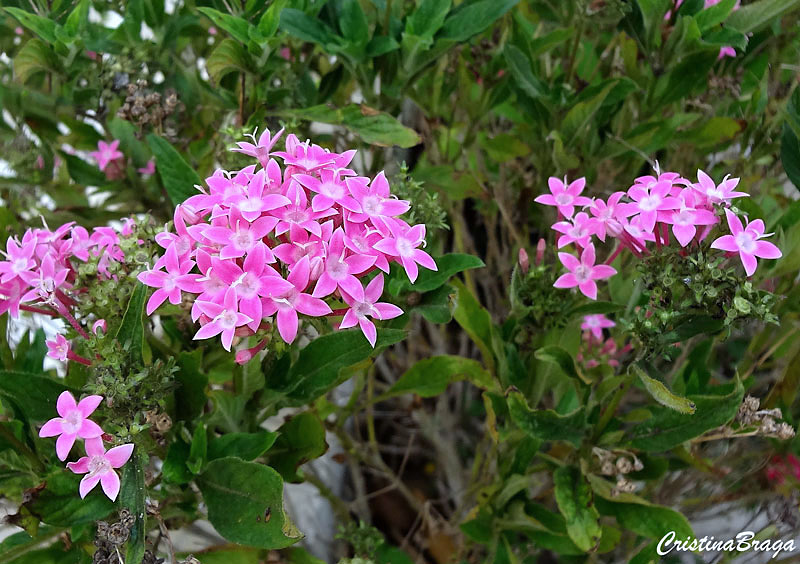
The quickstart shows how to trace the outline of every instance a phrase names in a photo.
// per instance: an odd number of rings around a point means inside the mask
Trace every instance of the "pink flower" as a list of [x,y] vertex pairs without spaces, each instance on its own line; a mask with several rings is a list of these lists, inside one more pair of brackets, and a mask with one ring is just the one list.
[[253,143],[245,142],[237,142],[238,148],[232,149],[232,151],[239,152],[257,159],[262,167],[266,168],[270,156],[270,152],[285,130],[282,129],[273,137],[268,129],[265,129],[256,141],[255,135],[258,129],[256,129],[253,134],[245,134],[253,139]]
[[110,500],[115,501],[120,489],[120,479],[115,470],[122,467],[130,458],[134,448],[134,444],[124,444],[105,451],[102,439],[98,437],[84,441],[87,456],[81,458],[76,462],[68,463],[67,467],[75,474],[88,474],[80,481],[79,492],[82,499],[100,482],[104,493]]
[[62,335],[58,334],[56,337],[55,341],[46,341],[46,343],[48,350],[47,356],[54,359],[62,361],[66,361],[71,350],[69,341]]
[[721,47],[718,56],[718,60],[722,59],[726,57],[730,57],[735,58],[736,56],[736,49],[730,46]]
[[591,243],[591,238],[595,231],[596,225],[585,212],[580,212],[573,218],[556,223],[551,227],[556,231],[563,234],[558,238],[557,247],[561,248],[571,243],[576,243],[579,247],[584,247]]
[[666,224],[672,224],[672,231],[678,241],[682,247],[686,247],[696,235],[698,225],[713,225],[719,222],[713,212],[703,209],[696,209],[687,206],[686,200],[681,200],[681,207],[665,215],[662,219]]
[[625,192],[619,191],[613,194],[605,201],[599,198],[594,199],[589,209],[592,216],[590,222],[593,232],[601,241],[605,241],[606,233],[614,236],[618,235],[622,229],[622,226],[617,218],[617,212],[619,208],[620,199],[625,195]]
[[262,297],[268,297],[285,293],[293,288],[292,284],[280,276],[273,268],[266,264],[264,247],[257,247],[254,251],[248,254],[242,268],[233,261],[226,261],[216,258],[212,258],[212,267],[223,283],[231,288],[235,292],[239,305],[239,310],[251,319],[249,326],[253,331],[257,330],[262,320]]
[[293,134],[286,137],[286,151],[280,152],[276,152],[275,155],[281,157],[286,165],[292,165],[307,172],[311,172],[324,167],[337,166],[337,155],[328,151],[317,145],[312,145],[308,141],[301,143]]
[[324,169],[319,172],[319,179],[309,175],[299,174],[294,177],[301,185],[316,193],[312,200],[312,207],[313,211],[318,212],[328,210],[336,204],[352,212],[361,212],[361,206],[349,193],[348,187],[340,177],[341,170],[328,170]]
[[570,272],[559,277],[553,285],[557,288],[571,288],[577,286],[582,293],[593,300],[597,298],[597,286],[595,281],[613,276],[617,272],[613,267],[605,265],[595,265],[595,250],[593,245],[589,244],[582,253],[580,260],[571,254],[560,252],[558,256],[561,262]]
[[236,290],[230,287],[225,293],[223,303],[219,304],[214,302],[200,301],[196,302],[201,311],[211,319],[201,327],[193,338],[194,340],[205,339],[221,334],[221,339],[224,349],[230,351],[236,328],[252,323],[253,319],[240,312],[238,308]]
[[382,170],[368,186],[368,179],[363,177],[354,177],[346,179],[347,186],[359,207],[356,211],[361,213],[350,214],[348,219],[353,222],[361,223],[375,219],[396,217],[406,212],[411,208],[408,201],[396,199],[391,196],[389,185]]
[[141,272],[137,277],[139,281],[146,285],[157,289],[147,302],[146,313],[150,315],[168,298],[171,304],[176,305],[181,304],[181,290],[189,292],[200,292],[200,274],[189,274],[195,263],[191,260],[179,261],[176,248],[173,244],[166,252],[164,264],[166,271],[158,270]]
[[398,257],[412,284],[418,278],[418,269],[417,264],[434,271],[438,270],[434,260],[425,252],[417,248],[424,242],[426,229],[424,223],[410,227],[403,222],[396,220],[391,220],[384,223],[389,227],[389,234],[384,233],[385,238],[375,244],[373,248],[390,256]]
[[[216,226],[208,227],[203,230],[203,235],[215,243],[222,245],[219,257],[225,259],[243,257],[246,253],[251,252],[258,246],[264,246],[262,239],[279,223],[276,218],[267,216],[259,218],[251,224],[243,217],[238,216],[235,207],[231,214],[229,227]],[[271,251],[265,248],[265,254],[268,262],[275,262]]]
[[73,395],[67,391],[63,391],[57,400],[56,409],[60,417],[51,419],[43,425],[38,435],[43,438],[58,436],[56,444],[56,451],[58,458],[62,461],[66,459],[75,442],[76,438],[91,439],[102,436],[103,432],[100,426],[87,418],[96,410],[102,400],[102,396],[96,395],[88,396],[77,403]]
[[585,331],[590,331],[593,336],[598,340],[603,340],[603,329],[613,327],[617,324],[607,318],[602,314],[593,314],[584,316],[583,321],[580,328]]
[[304,292],[308,285],[310,276],[310,263],[308,257],[303,257],[296,265],[288,277],[288,281],[294,286],[289,291],[277,296],[266,298],[264,302],[264,315],[272,315],[277,313],[277,325],[279,333],[285,342],[292,343],[297,335],[299,322],[298,313],[316,317],[326,315],[332,312],[331,308],[322,300],[314,297]]
[[627,193],[634,203],[622,204],[620,213],[625,217],[637,215],[642,229],[648,232],[652,232],[661,212],[678,209],[681,203],[679,199],[670,195],[672,188],[672,181],[659,181],[648,189],[645,185],[637,184],[631,187]]
[[10,237],[7,241],[7,252],[0,251],[8,260],[0,262],[0,282],[5,283],[28,272],[37,265],[33,258],[36,247],[36,239],[29,237],[20,244],[14,238]]
[[701,170],[697,170],[698,183],[686,183],[707,199],[710,204],[728,204],[731,199],[741,197],[748,197],[747,193],[734,191],[739,182],[739,178],[729,178],[728,174],[718,186],[711,177]]
[[343,299],[350,307],[345,314],[340,325],[341,329],[353,327],[358,324],[363,333],[374,349],[377,337],[377,331],[373,322],[367,318],[372,317],[379,320],[392,319],[402,315],[403,311],[396,305],[383,302],[378,302],[383,292],[384,283],[383,274],[378,274],[367,286],[363,293],[363,299],[356,299],[346,291],[342,293]]
[[98,141],[98,150],[89,153],[96,161],[101,171],[105,171],[108,164],[117,159],[123,157],[123,153],[118,150],[120,142],[119,140],[113,140],[110,144],[103,141]]
[[580,195],[584,188],[586,183],[585,178],[580,178],[566,185],[566,179],[563,181],[555,177],[548,178],[548,184],[551,194],[546,194],[536,197],[534,201],[546,205],[555,206],[562,215],[567,218],[571,218],[574,212],[574,206],[587,206],[593,204],[591,199]]
[[140,174],[149,176],[154,174],[156,172],[155,163],[154,159],[150,159],[143,168],[136,169]]
[[324,261],[323,271],[319,278],[312,294],[316,299],[330,295],[338,288],[359,300],[364,300],[363,287],[355,275],[361,274],[368,270],[375,262],[375,256],[353,254],[345,257],[346,249],[343,239],[344,231],[340,228],[333,232],[328,247],[327,257]]
[[55,294],[56,290],[63,286],[69,273],[68,269],[56,262],[53,255],[49,253],[44,257],[38,270],[21,273],[21,278],[32,287],[21,299],[22,302],[35,301],[39,300],[53,304],[58,303]]
[[212,26],[211,25],[208,29],[208,34],[212,36],[216,35],[217,34],[217,30],[216,27]]
[[[257,172],[250,180],[243,194],[234,196],[226,201],[232,206],[235,206],[247,221],[252,222],[258,219],[262,214],[292,203],[287,197],[281,194],[268,192],[264,190],[274,181],[268,177],[266,171],[263,169]],[[271,162],[277,165],[273,159]]]
[[749,278],[754,273],[757,267],[757,258],[778,259],[783,255],[778,247],[769,242],[758,240],[773,234],[764,234],[765,227],[763,221],[759,219],[753,221],[744,226],[736,214],[726,209],[726,216],[731,235],[725,235],[712,242],[711,247],[717,249],[739,254],[742,263]]

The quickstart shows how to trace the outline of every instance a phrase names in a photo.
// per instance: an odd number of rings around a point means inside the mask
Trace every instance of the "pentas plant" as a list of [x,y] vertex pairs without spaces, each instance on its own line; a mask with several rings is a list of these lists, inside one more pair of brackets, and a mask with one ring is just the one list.
[[[656,175],[637,178],[633,185],[625,191],[616,192],[605,200],[599,198],[591,199],[581,195],[585,186],[584,178],[571,183],[552,177],[549,181],[550,193],[536,197],[536,202],[558,208],[559,221],[551,226],[557,233],[557,248],[572,246],[577,253],[558,252],[559,261],[570,271],[554,282],[557,288],[576,288],[590,299],[597,299],[597,281],[606,279],[617,273],[611,265],[621,252],[626,251],[641,259],[670,247],[679,249],[684,256],[702,245],[724,252],[724,257],[740,260],[748,278],[755,273],[758,259],[776,259],[782,257],[781,250],[766,239],[764,222],[759,219],[743,222],[731,208],[731,203],[737,198],[748,197],[747,193],[736,190],[740,179],[727,176],[718,184],[702,170],[698,170],[697,181],[691,181],[673,172],[660,172],[657,168]],[[602,263],[597,264],[595,241],[615,244]],[[711,235],[724,231],[717,238]],[[711,237],[710,245],[705,241]]]
[[220,338],[224,348],[230,351],[235,337],[258,336],[256,346],[237,352],[236,361],[245,364],[267,345],[273,324],[284,342],[291,343],[297,338],[302,318],[339,317],[338,328],[359,327],[374,348],[378,335],[373,320],[388,320],[403,314],[399,307],[379,301],[383,290],[383,277],[393,262],[401,265],[412,284],[417,279],[419,266],[436,271],[435,261],[421,249],[425,243],[425,225],[408,225],[400,216],[410,209],[409,202],[395,198],[383,171],[372,178],[359,176],[349,167],[356,151],[335,153],[290,134],[285,139],[285,150],[272,152],[284,130],[272,136],[268,130],[250,142],[240,142],[234,150],[254,158],[258,162],[237,171],[218,170],[206,180],[207,187],[175,208],[173,232],[163,232],[155,238],[165,252],[150,269],[139,274],[139,281],[155,289],[145,308],[150,316],[166,301],[177,306],[189,295],[192,319],[201,325],[194,339]]

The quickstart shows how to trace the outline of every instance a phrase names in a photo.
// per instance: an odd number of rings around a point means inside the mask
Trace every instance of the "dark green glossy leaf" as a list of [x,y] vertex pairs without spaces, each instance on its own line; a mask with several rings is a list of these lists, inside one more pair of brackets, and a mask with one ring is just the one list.
[[221,28],[230,33],[233,38],[242,43],[246,44],[249,40],[249,30],[252,24],[241,18],[220,12],[212,8],[204,7],[198,7],[197,10],[205,15]]
[[143,318],[148,291],[148,287],[138,282],[131,295],[124,315],[121,324],[116,333],[116,339],[129,353],[134,363],[143,364],[143,358],[144,328]]
[[280,549],[292,545],[303,537],[283,510],[283,481],[279,473],[267,466],[229,457],[212,461],[197,481],[208,508],[209,520],[217,531],[230,542],[266,549]]
[[177,205],[196,193],[195,185],[201,185],[201,180],[197,173],[172,146],[169,142],[154,134],[147,135],[147,141],[155,157],[156,167],[162,182],[173,204]]
[[261,431],[254,433],[228,433],[212,439],[208,444],[208,460],[227,457],[235,457],[249,461],[254,460],[259,457],[272,447],[278,437],[278,433],[266,431]]
[[431,397],[442,394],[450,383],[466,379],[481,388],[491,388],[494,383],[490,375],[480,363],[474,360],[457,356],[444,355],[427,358],[419,361],[406,371],[384,396],[388,397],[408,393],[414,393],[422,397]]
[[324,454],[327,450],[328,446],[325,439],[325,428],[317,416],[309,412],[303,412],[294,416],[279,429],[277,439],[268,453],[269,464],[279,472],[286,482],[301,482],[302,478],[297,472],[299,466]]
[[459,42],[464,41],[483,31],[517,4],[519,0],[479,0],[471,3],[463,3],[449,14],[437,37]]
[[126,562],[141,562],[144,556],[145,548],[146,514],[145,507],[145,501],[147,494],[145,484],[144,467],[147,457],[136,450],[123,468],[122,473],[120,495],[119,499],[121,507],[127,508],[136,519],[134,525],[130,531],[130,537],[127,543]]
[[438,288],[445,284],[451,277],[460,272],[472,269],[481,268],[485,266],[481,259],[472,255],[457,253],[451,253],[433,258],[437,266],[437,271],[420,268],[418,277],[413,284],[402,274],[397,278],[393,278],[389,284],[387,289],[395,296],[405,291],[427,292]]

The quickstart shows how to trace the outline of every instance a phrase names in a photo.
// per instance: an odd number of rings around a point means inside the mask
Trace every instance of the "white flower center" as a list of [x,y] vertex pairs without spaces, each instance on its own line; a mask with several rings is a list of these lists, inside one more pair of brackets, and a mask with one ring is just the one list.
[[591,279],[591,269],[586,266],[581,264],[574,270],[574,275],[579,283],[581,284]]
[[235,247],[241,250],[246,250],[250,248],[253,244],[253,238],[249,231],[250,230],[241,230],[237,229],[232,241]]
[[570,205],[573,201],[573,196],[567,193],[560,193],[554,198],[558,206],[563,206]]
[[358,318],[363,318],[367,316],[373,316],[373,304],[366,302],[359,302],[352,308]]
[[105,456],[101,455],[90,456],[90,458],[88,467],[89,471],[88,475],[92,477],[104,474],[110,471],[113,471],[110,463]]
[[657,209],[661,203],[661,197],[654,195],[648,195],[639,202],[639,206],[641,210],[646,211],[652,211]]
[[364,198],[362,204],[362,208],[364,212],[371,216],[379,214],[381,209],[381,201],[378,197],[374,196],[368,196]]
[[[82,424],[83,418],[80,412],[76,409],[68,413],[66,417],[63,420],[62,428],[66,433],[71,434],[76,434],[79,430]],[[63,351],[59,350],[60,354]]]
[[344,187],[334,182],[327,182],[320,185],[320,193],[329,197],[332,199],[337,200],[341,198],[344,194]]
[[741,251],[752,254],[756,248],[756,241],[752,234],[745,231],[735,236],[735,240],[738,247]]
[[347,264],[341,260],[329,260],[326,265],[326,269],[329,276],[335,280],[341,280],[345,278],[349,273],[349,269]]
[[413,254],[414,248],[411,242],[407,239],[403,238],[398,238],[396,244],[396,246],[400,255],[400,256],[407,257]]

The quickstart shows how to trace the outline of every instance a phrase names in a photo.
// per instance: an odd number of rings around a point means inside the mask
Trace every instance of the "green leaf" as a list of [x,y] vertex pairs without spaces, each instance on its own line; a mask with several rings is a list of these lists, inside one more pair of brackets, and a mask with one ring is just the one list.
[[186,462],[187,468],[194,474],[200,473],[207,459],[208,443],[208,432],[205,423],[199,423],[195,429],[192,438],[190,446],[189,456]]
[[659,403],[669,408],[684,414],[691,414],[695,413],[696,407],[694,403],[687,399],[671,392],[664,383],[647,375],[643,369],[636,364],[632,364],[631,369],[638,377],[650,395]]
[[276,0],[270,4],[269,8],[264,13],[259,21],[257,28],[258,30],[265,39],[268,39],[275,35],[278,29],[280,22],[281,12],[284,10],[288,0]]
[[223,537],[232,542],[260,548],[275,550],[287,547],[300,540],[303,536],[285,514],[283,503],[283,480],[275,470],[264,465],[229,457],[212,461],[197,481],[208,509],[209,521]]
[[107,182],[105,175],[97,166],[88,163],[79,157],[62,152],[60,152],[61,157],[65,161],[69,175],[76,183],[85,186],[104,186]]
[[504,49],[504,57],[513,77],[521,89],[532,98],[537,99],[544,96],[546,87],[533,73],[531,68],[530,61],[526,55],[519,49],[512,44],[508,43]]
[[369,58],[375,58],[395,50],[399,48],[400,46],[394,38],[388,36],[380,35],[372,38],[367,45],[366,50],[366,56]]
[[673,69],[660,77],[655,87],[657,100],[660,105],[665,105],[691,96],[693,92],[700,89],[700,84],[704,88],[707,83],[706,78],[709,71],[716,62],[718,51],[703,52],[687,57]]
[[433,397],[444,392],[448,384],[465,379],[484,389],[493,387],[492,378],[482,365],[475,360],[457,356],[444,355],[427,358],[419,361],[406,371],[383,396],[390,397],[407,393],[414,393],[422,397]]
[[388,286],[390,293],[396,296],[405,291],[427,292],[438,288],[447,283],[450,278],[456,274],[467,270],[485,267],[484,262],[476,256],[458,253],[451,253],[434,258],[437,267],[436,271],[421,268],[417,280],[412,284],[404,274],[400,277],[392,280]]
[[176,484],[185,484],[192,480],[193,475],[185,463],[189,460],[190,446],[178,437],[169,447],[166,458],[162,467],[162,474],[165,481]]
[[400,123],[397,119],[386,113],[375,110],[364,105],[351,104],[340,109],[335,108],[324,105],[319,105],[304,109],[282,110],[276,113],[281,116],[290,117],[317,122],[343,126],[360,137],[364,142],[380,146],[391,146],[396,145],[403,148],[411,147],[419,144],[422,140],[416,132]]
[[467,333],[480,349],[488,369],[493,372],[495,364],[495,357],[493,351],[494,329],[489,312],[483,308],[474,296],[459,280],[453,280],[452,284],[456,291],[456,307],[452,314],[456,321]]
[[208,445],[208,460],[212,460],[231,456],[245,460],[251,461],[259,457],[272,447],[278,437],[278,433],[266,431],[261,431],[254,433],[227,433],[211,440]]
[[566,522],[567,533],[577,547],[588,552],[598,545],[602,533],[599,523],[599,514],[593,503],[592,489],[578,468],[563,466],[555,470],[553,477],[555,498],[560,511]]
[[796,188],[800,189],[800,142],[797,136],[788,123],[784,123],[781,140],[781,161],[787,175]]
[[55,416],[55,407],[58,396],[68,388],[61,383],[43,376],[15,371],[1,370],[0,375],[0,398],[11,403],[15,409],[20,411],[20,417],[36,421],[45,421]]
[[561,415],[552,410],[537,409],[531,411],[522,393],[512,390],[508,395],[507,400],[509,412],[513,421],[524,431],[534,438],[546,441],[565,440],[575,445],[579,445],[585,433],[586,416],[585,409],[581,407],[572,412],[565,415]]
[[54,44],[57,40],[56,32],[59,27],[56,22],[48,18],[43,17],[21,9],[12,7],[3,8],[24,26],[49,43]]
[[90,4],[90,0],[80,0],[67,18],[64,27],[64,31],[73,37],[78,36],[79,32],[83,32],[88,24],[88,17]]
[[519,0],[480,0],[470,3],[462,3],[459,7],[452,11],[445,21],[443,26],[437,38],[460,42],[464,41],[488,28],[492,23],[501,17],[517,4]]
[[529,43],[529,55],[534,58],[548,52],[557,46],[571,38],[574,32],[574,28],[558,28],[542,36],[531,39]]
[[278,430],[278,436],[273,447],[268,452],[269,464],[279,472],[286,482],[303,482],[302,477],[298,475],[297,470],[299,466],[324,454],[328,448],[325,438],[325,429],[319,418],[311,412],[303,412],[294,416]]
[[538,348],[534,354],[536,359],[557,365],[567,376],[583,381],[582,377],[577,370],[572,356],[564,349],[555,345]]
[[122,469],[120,496],[120,505],[129,510],[136,520],[130,532],[130,537],[127,543],[126,562],[137,563],[142,561],[145,551],[145,541],[146,521],[145,501],[147,492],[145,485],[144,468],[146,456],[136,451]]
[[181,203],[189,197],[198,193],[193,186],[201,184],[201,180],[197,173],[172,146],[169,142],[152,133],[147,136],[147,141],[155,157],[157,170],[160,176],[162,183],[174,205]]
[[747,33],[757,31],[762,27],[770,24],[772,20],[788,12],[800,7],[800,3],[796,0],[761,0],[744,6],[732,13],[726,21],[726,25],[731,27],[743,33]]
[[228,32],[234,38],[238,41],[245,44],[249,41],[250,37],[249,32],[252,25],[242,18],[223,13],[211,8],[205,7],[198,7],[197,10],[205,15],[210,19],[218,26]]
[[92,523],[109,515],[114,509],[114,505],[100,489],[99,484],[85,499],[81,499],[77,493],[81,477],[65,469],[59,469],[45,476],[46,488],[40,492],[34,498],[27,506],[33,514],[37,516],[44,522],[54,526],[65,527]]
[[378,338],[374,350],[359,329],[334,332],[320,337],[301,350],[299,356],[281,382],[267,382],[267,386],[285,392],[291,400],[300,403],[305,403],[323,395],[340,382],[339,375],[342,369],[363,361],[378,353],[384,348],[401,341],[407,336],[405,331],[393,329],[382,329],[378,331]]
[[47,44],[37,38],[32,38],[23,45],[14,58],[13,65],[15,77],[20,83],[24,83],[31,77],[40,72],[58,72],[58,62],[55,55]]
[[218,82],[228,73],[236,71],[247,71],[247,55],[242,44],[230,39],[226,38],[218,44],[207,60],[206,67],[210,77],[215,81]]
[[414,311],[419,312],[424,318],[433,323],[449,323],[453,317],[453,298],[455,291],[452,286],[446,284],[435,290],[423,294],[419,303],[413,306],[409,312]]
[[207,402],[206,389],[208,385],[208,377],[202,370],[202,350],[198,349],[191,352],[181,351],[177,357],[178,371],[175,375],[175,379],[179,386],[175,392],[175,410],[177,419],[181,420],[190,421],[202,413],[204,407]]
[[423,38],[432,39],[435,33],[441,28],[450,9],[452,0],[421,0],[418,4],[417,8],[406,18],[405,33],[409,35],[414,35]]
[[738,0],[722,0],[718,3],[703,10],[694,16],[694,18],[700,30],[703,32],[725,21],[731,13]]
[[329,27],[318,19],[312,17],[297,9],[291,8],[284,8],[280,14],[280,29],[299,39],[310,42],[315,43],[328,48],[333,44],[335,35]]
[[696,406],[696,412],[691,415],[681,413],[666,407],[652,409],[653,416],[635,427],[631,433],[631,447],[648,452],[661,452],[669,450],[704,433],[727,423],[735,416],[744,395],[744,389],[738,378],[734,384],[720,387],[723,391],[731,389],[726,395],[690,395],[686,398]]
[[671,344],[685,341],[696,335],[703,334],[711,334],[716,333],[723,329],[724,325],[724,320],[704,315],[690,315],[681,323],[672,330],[659,336],[659,342],[663,344]]
[[358,0],[341,0],[339,3],[339,26],[343,37],[350,43],[356,45],[358,51],[363,52],[363,50],[369,40],[369,27],[366,16]]
[[143,318],[148,291],[148,287],[138,282],[131,295],[124,315],[120,326],[117,331],[115,338],[128,352],[131,356],[134,363],[143,364],[143,358],[144,330]]
[[584,130],[589,124],[594,116],[603,104],[608,95],[616,84],[612,82],[606,85],[606,87],[591,98],[573,105],[565,117],[561,125],[561,132],[565,142],[565,146],[569,146],[579,139]]

